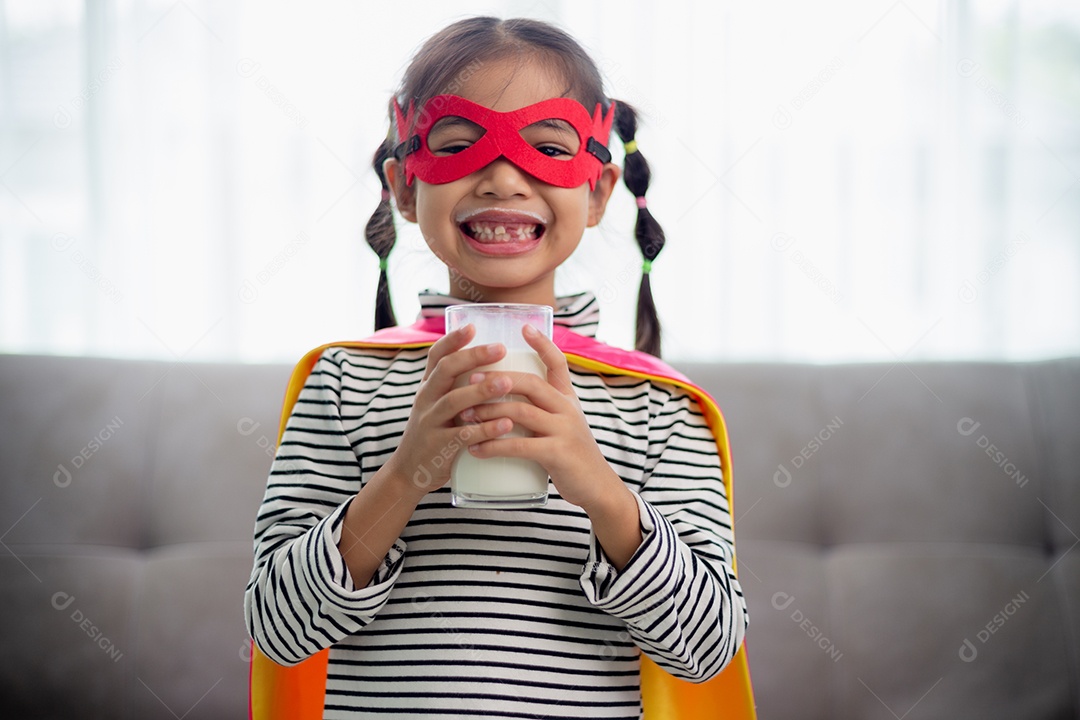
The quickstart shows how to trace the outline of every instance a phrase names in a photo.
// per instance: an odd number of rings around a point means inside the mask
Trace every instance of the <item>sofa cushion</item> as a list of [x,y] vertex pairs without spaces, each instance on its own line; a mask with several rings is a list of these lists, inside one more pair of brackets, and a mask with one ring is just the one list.
[[243,592],[251,570],[254,520],[272,459],[281,402],[291,367],[169,363],[87,358],[0,356],[0,458],[0,518],[4,556],[0,556],[0,705],[13,716],[45,718],[232,718],[245,716],[250,646],[243,620]]

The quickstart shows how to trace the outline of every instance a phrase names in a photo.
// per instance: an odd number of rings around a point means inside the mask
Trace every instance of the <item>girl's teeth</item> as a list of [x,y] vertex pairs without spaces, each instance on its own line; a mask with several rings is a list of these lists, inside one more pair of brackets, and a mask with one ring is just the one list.
[[469,229],[477,240],[491,242],[499,242],[524,241],[535,235],[537,225],[531,225],[519,224],[512,226],[508,231],[505,225],[496,225],[478,222],[469,224]]

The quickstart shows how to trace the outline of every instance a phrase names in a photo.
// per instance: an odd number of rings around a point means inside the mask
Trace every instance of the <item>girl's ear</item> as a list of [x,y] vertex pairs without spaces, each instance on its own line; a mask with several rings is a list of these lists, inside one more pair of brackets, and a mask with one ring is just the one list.
[[597,181],[594,189],[590,192],[589,201],[589,209],[587,221],[587,227],[592,227],[597,225],[603,217],[609,199],[621,175],[621,168],[613,163],[606,163],[600,177]]
[[385,160],[383,164],[383,172],[394,198],[395,204],[399,212],[404,219],[416,223],[415,188],[407,185],[405,181],[403,164],[397,159],[392,157]]

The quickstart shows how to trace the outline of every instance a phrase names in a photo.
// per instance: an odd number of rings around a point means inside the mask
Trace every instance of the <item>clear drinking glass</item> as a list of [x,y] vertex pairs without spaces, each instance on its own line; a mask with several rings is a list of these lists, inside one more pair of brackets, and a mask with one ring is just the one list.
[[[451,468],[451,502],[456,507],[523,508],[544,506],[547,501],[549,476],[541,464],[524,458],[501,457],[477,458],[464,447],[456,456]],[[447,307],[445,311],[445,325],[447,334],[470,323],[476,327],[476,335],[467,347],[501,342],[506,348],[506,355],[497,362],[478,368],[476,372],[499,371],[530,373],[546,379],[547,373],[545,364],[521,334],[524,325],[530,325],[547,337],[552,338],[553,313],[551,306],[528,304],[475,303]],[[533,433],[516,424],[504,437],[529,437]],[[492,401],[529,401],[522,396],[510,394]],[[467,376],[459,381],[467,383]]]

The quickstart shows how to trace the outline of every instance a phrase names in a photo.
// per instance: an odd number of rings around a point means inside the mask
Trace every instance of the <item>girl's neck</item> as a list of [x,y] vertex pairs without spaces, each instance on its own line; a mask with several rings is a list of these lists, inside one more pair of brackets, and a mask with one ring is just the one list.
[[506,288],[479,287],[451,271],[450,276],[450,295],[478,303],[505,303],[546,305],[557,308],[553,277],[552,282],[538,283],[524,287]]

